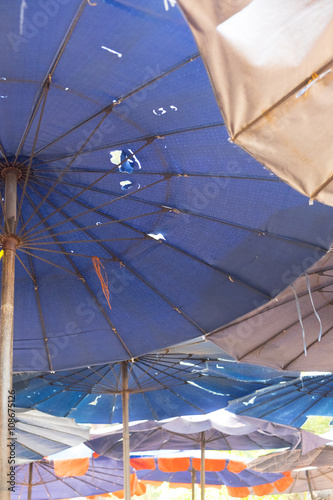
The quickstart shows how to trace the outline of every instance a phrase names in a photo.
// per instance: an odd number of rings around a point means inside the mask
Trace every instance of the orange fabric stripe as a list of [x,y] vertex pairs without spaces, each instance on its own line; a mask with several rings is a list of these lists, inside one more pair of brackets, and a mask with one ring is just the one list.
[[279,492],[283,492],[293,483],[294,479],[289,475],[290,476],[285,476],[285,477],[278,480],[273,483],[275,487]]
[[242,462],[238,461],[230,460],[227,466],[227,470],[233,473],[239,473],[246,469],[248,467]]
[[139,496],[140,496],[146,493],[146,486],[142,481],[138,481],[137,487],[136,487],[134,495]]
[[89,458],[82,458],[80,459],[62,460],[58,460],[54,461],[54,471],[57,476],[61,477],[84,476],[88,470],[89,466]]
[[[130,477],[130,488],[132,497],[134,495],[137,488],[139,482],[138,481],[136,474],[131,474]],[[122,499],[124,498],[124,490],[119,490],[115,492],[113,492],[111,493],[117,497],[117,498]]]
[[250,490],[246,487],[228,487],[227,485],[227,490],[229,495],[233,497],[245,498],[246,497],[250,494]]
[[[205,459],[205,469],[207,472],[212,471],[212,472],[224,470],[225,468],[226,460],[222,459]],[[193,458],[192,461],[193,468],[200,472],[201,466],[201,459],[197,458]]]
[[270,483],[268,483],[266,484],[254,486],[252,488],[254,493],[258,496],[262,496],[271,494],[274,490],[274,486]]
[[134,469],[139,470],[155,470],[156,466],[155,461],[155,459],[151,457],[146,457],[144,458],[134,458],[130,459],[130,464]]
[[190,465],[190,458],[186,457],[174,457],[172,458],[158,458],[158,466],[161,471],[166,472],[176,472],[185,471],[189,469]]

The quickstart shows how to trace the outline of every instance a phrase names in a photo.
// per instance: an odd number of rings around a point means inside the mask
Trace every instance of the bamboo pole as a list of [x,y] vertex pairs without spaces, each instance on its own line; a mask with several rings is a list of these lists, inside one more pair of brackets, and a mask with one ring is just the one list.
[[3,253],[2,266],[1,300],[0,317],[0,373],[1,375],[0,386],[0,496],[1,500],[10,500],[11,496],[10,487],[10,481],[14,477],[10,475],[9,453],[14,450],[14,444],[10,449],[9,444],[13,443],[9,429],[10,418],[13,418],[9,414],[9,398],[12,385],[13,334],[14,320],[14,293],[15,271],[15,255],[18,242],[16,238],[13,234],[16,222],[17,192],[17,173],[15,169],[9,168],[5,174],[5,195],[4,212],[5,234],[1,240]]
[[128,373],[127,362],[123,360],[122,365],[122,405],[123,427],[123,456],[124,478],[124,500],[131,500],[130,479],[130,457],[129,434],[129,403],[128,380]]

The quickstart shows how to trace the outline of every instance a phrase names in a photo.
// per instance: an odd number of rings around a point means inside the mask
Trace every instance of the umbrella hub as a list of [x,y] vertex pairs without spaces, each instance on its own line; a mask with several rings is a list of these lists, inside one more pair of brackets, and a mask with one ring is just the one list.
[[11,166],[11,165],[7,167],[6,167],[1,170],[1,176],[4,178],[10,173],[12,172],[16,174],[18,180],[19,179],[22,177],[22,170],[15,166]]
[[20,239],[16,237],[16,235],[11,234],[9,235],[5,235],[1,237],[1,245],[3,250],[11,250],[15,252],[17,248],[21,245],[21,243]]

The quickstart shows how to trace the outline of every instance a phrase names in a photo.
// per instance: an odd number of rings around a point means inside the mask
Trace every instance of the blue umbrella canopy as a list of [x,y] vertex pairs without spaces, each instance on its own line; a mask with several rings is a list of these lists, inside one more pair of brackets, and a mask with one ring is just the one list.
[[[146,0],[139,5],[132,0],[86,2],[81,0],[40,4],[28,0],[8,4],[1,19],[2,61],[0,79],[0,166],[4,183],[17,179],[17,203],[10,204],[1,232],[11,237],[1,242],[16,247],[16,276],[14,334],[14,370],[19,371],[53,371],[129,359],[210,332],[271,299],[293,279],[283,273],[298,264],[301,272],[328,250],[331,240],[332,208],[319,205],[309,206],[306,198],[295,192],[234,145],[230,143],[204,67],[189,29],[179,10],[166,2]],[[10,209],[17,205],[17,215],[10,219]]]
[[[275,370],[252,366],[252,374],[248,375],[248,370],[239,365],[239,376],[234,361],[204,358],[197,355],[172,353],[167,351],[141,357],[128,364],[129,420],[160,419],[189,414],[205,413],[219,409],[227,405],[229,401],[282,380],[289,380],[293,373],[283,375]],[[79,423],[97,423],[101,424],[122,422],[122,397],[123,393],[122,380],[122,362],[91,367],[36,375],[14,375],[14,387],[16,391],[16,402],[23,407],[35,408],[53,415],[73,417]]]
[[333,416],[333,375],[329,374],[323,374],[314,376],[306,376],[289,381],[273,385],[269,389],[265,388],[232,402],[228,406],[228,410],[239,415],[246,415],[258,418],[263,418],[269,421],[301,427],[306,421],[308,416],[314,415],[321,416]]

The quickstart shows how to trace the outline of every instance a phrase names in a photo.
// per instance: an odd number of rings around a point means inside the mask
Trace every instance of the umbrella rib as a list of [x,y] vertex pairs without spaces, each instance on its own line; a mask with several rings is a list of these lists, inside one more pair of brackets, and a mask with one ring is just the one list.
[[38,468],[39,466],[45,470],[52,475],[52,474],[49,470],[44,467],[42,463],[39,464],[41,465],[34,464],[35,466],[36,473],[37,473],[40,479],[40,485],[44,485],[43,486],[49,499],[52,500],[54,500],[53,499],[46,485],[46,482],[43,481],[42,477]]
[[[108,316],[105,311],[103,307],[100,303],[95,294],[87,284],[86,282],[80,274],[78,270],[70,257],[71,254],[68,255],[64,250],[61,244],[58,245],[62,253],[65,254],[68,261],[75,271],[75,275],[79,277],[82,282],[84,286],[92,297],[104,317],[114,333],[123,346],[130,358],[133,358],[128,348]],[[31,205],[34,206],[34,203],[29,199]],[[54,239],[57,241],[56,235],[54,235]],[[46,201],[50,203],[49,200]]]
[[[137,365],[138,369],[142,371],[141,375],[140,376],[136,376],[138,383],[146,374],[147,376],[149,372],[154,369],[158,371],[158,376],[162,375],[160,374],[165,373],[165,370],[160,370],[159,366],[161,366],[161,359],[153,359],[152,362],[147,361],[146,363],[144,357],[142,357]],[[148,384],[147,383],[147,381],[145,386],[142,386],[141,383],[139,384],[141,388],[144,387],[149,387],[149,381]],[[141,368],[141,364],[147,367],[146,368],[146,369]],[[157,366],[155,365],[159,365],[158,368],[154,368]],[[163,356],[163,357],[167,355],[167,353]],[[158,378],[158,381],[162,379]],[[154,388],[154,384],[152,384],[153,386]]]
[[[79,154],[77,152],[72,158],[63,172],[56,181],[43,198],[35,210],[26,221],[25,226],[23,226],[17,236],[19,236],[33,217],[53,191],[59,183],[64,175],[69,169]],[[112,111],[112,106],[107,110],[106,109],[105,114],[98,123],[82,145],[78,152],[80,152],[89,141],[94,134],[106,118]],[[30,229],[28,232],[32,231]]]
[[[66,370],[66,375],[58,377],[57,373],[51,374],[51,378],[49,378],[49,374],[43,375],[34,379],[38,380],[40,378],[49,381],[49,386],[60,387],[55,384],[65,382],[64,386],[66,391],[73,391],[78,392],[83,390],[89,392],[92,387],[100,382],[89,383],[91,375],[86,376],[82,374],[88,369],[84,367],[84,369],[76,371],[70,371],[70,375]],[[83,378],[79,380],[74,376],[79,375]],[[94,372],[98,374],[98,370]],[[85,384],[85,380],[89,381]],[[104,366],[106,365],[102,365],[101,370]]]
[[88,123],[95,118],[107,110],[109,106],[117,105],[120,104],[137,93],[149,86],[155,83],[159,80],[196,59],[196,58],[200,57],[200,53],[195,53],[184,60],[179,64],[170,68],[165,71],[142,84],[136,88],[125,94],[117,99],[113,99],[112,103],[109,104],[105,107],[84,120],[66,132],[62,134],[55,139],[51,142],[45,145],[35,153],[38,154],[81,127]]
[[[82,276],[78,276],[73,272],[48,260],[36,255],[32,250],[35,250],[28,247],[26,249],[22,247],[20,247],[17,249],[36,258],[53,266],[68,272],[73,275],[76,276],[82,281]],[[71,257],[76,256],[91,259],[92,257],[91,255],[75,253],[76,252],[54,251],[48,250],[44,250],[37,248],[38,251],[42,251],[52,253],[60,254]],[[106,260],[113,260],[111,259],[103,259]]]
[[[18,247],[18,251],[19,250],[42,261],[51,265],[67,272],[78,277],[80,279],[82,279],[82,276],[77,274],[72,271],[61,266],[36,255],[28,250],[24,250],[22,247]],[[34,210],[35,206],[32,200],[28,194],[29,193],[26,193],[26,197]],[[36,214],[41,218],[41,216],[37,210]]]
[[9,163],[3,147],[1,142],[0,145],[0,151],[2,155],[7,167],[9,167]]
[[[127,218],[121,219],[116,220],[98,224],[97,227],[101,227],[115,223],[124,222],[131,220],[136,219],[143,217],[160,214],[166,211],[162,210],[151,212],[150,213],[133,216]],[[47,245],[53,243],[45,242],[41,242],[51,236],[49,235],[42,237],[38,239],[28,238],[24,240],[24,243],[32,244]],[[81,229],[72,229],[74,230],[69,230],[60,232],[56,232],[57,236],[61,236],[65,234],[72,234],[70,233],[81,231]],[[94,225],[84,226],[82,229],[88,230],[89,229],[96,229],[96,222]],[[139,239],[137,238],[116,238],[114,239],[110,239],[107,241],[117,241],[127,239]],[[54,229],[51,225],[49,229]],[[40,232],[46,232],[44,230]],[[69,220],[65,222],[70,222]],[[104,240],[99,240],[102,241]]]
[[[152,290],[161,298],[165,301],[175,310],[194,326],[202,333],[200,334],[206,334],[205,330],[186,314],[178,308],[168,299],[162,294],[152,285],[135,271],[126,264],[125,264],[119,259],[115,253],[110,251],[102,242],[96,242],[113,258],[120,262],[133,274],[141,281]],[[79,223],[75,221],[72,222],[78,227],[80,227]],[[89,236],[91,235],[86,231],[82,231]],[[46,201],[52,206],[54,205],[48,200]],[[61,214],[66,217],[66,214],[61,211]],[[128,350],[127,351],[131,358],[133,357]]]
[[70,24],[69,28],[59,47],[54,59],[51,64],[43,81],[40,89],[37,95],[29,120],[19,144],[16,153],[14,163],[15,164],[29,132],[38,109],[43,95],[44,89],[47,84],[52,76],[67,45],[69,40],[80,17],[86,5],[86,0],[82,0],[81,4]]
[[[245,287],[263,296],[267,299],[271,300],[271,296],[265,292],[252,285],[233,275],[231,276],[228,272],[216,267],[189,253],[170,244],[169,244],[162,240],[157,241],[152,238],[153,242],[167,246],[169,248],[185,255],[191,259],[196,261],[222,274],[230,279],[231,278],[236,282]],[[124,223],[118,223],[121,225],[127,227],[144,236],[147,237],[146,233]],[[89,210],[107,218],[114,220],[114,218],[100,211],[89,207],[89,209]],[[76,199],[76,203],[88,208],[86,204]],[[58,191],[55,192],[69,199],[70,197]]]
[[[150,409],[153,416],[154,420],[157,420],[157,415],[155,412],[154,408],[151,404],[149,400],[144,392],[144,391],[140,394],[142,394],[146,402]],[[138,379],[137,378],[135,373],[132,374],[132,375],[136,382],[138,387],[140,387],[140,383]]]
[[[197,410],[199,413],[203,414],[207,413],[199,407],[192,403],[188,400],[172,389],[167,387],[164,388],[166,389],[188,405]],[[186,381],[184,385],[187,383]]]
[[[202,177],[205,178],[212,178],[240,180],[253,180],[258,181],[279,182],[283,182],[279,178],[265,177],[245,175],[235,175],[225,174],[211,173],[211,174],[203,172],[179,172],[175,171],[170,173],[175,175],[179,175],[190,178]],[[81,169],[77,168],[69,172],[70,174],[83,173],[87,174],[92,173],[90,174],[104,173],[109,171],[109,169],[99,168],[101,169]],[[165,171],[161,172],[155,171],[139,171],[134,171],[134,174],[139,176],[156,175],[162,176],[165,175]],[[63,169],[54,169],[52,168],[43,170],[41,169],[36,169],[34,164],[34,175],[38,178],[37,174],[44,173],[58,173],[63,171]],[[120,176],[124,175],[124,172],[119,171],[113,171],[109,173]],[[40,178],[45,179],[44,176]]]
[[[44,342],[47,360],[48,360],[49,370],[53,371],[51,358],[49,348],[47,341],[48,341],[46,331],[43,313],[42,311],[39,293],[34,267],[31,254],[28,257],[32,274],[31,276],[33,280],[34,284],[34,289],[36,293],[36,297],[39,315],[42,331]],[[22,214],[20,214],[20,217],[22,224],[24,223]],[[24,267],[25,267],[19,257],[16,255],[21,262]]]
[[[75,404],[75,405],[73,404],[72,408],[65,413],[64,416],[66,419],[69,416],[72,411],[77,409],[80,404],[84,402],[85,396],[83,398],[79,397],[79,398]],[[73,391],[75,394],[81,391]]]
[[[39,118],[35,136],[32,148],[26,173],[25,172],[25,177],[21,196],[17,210],[18,216],[20,215],[22,208],[23,201],[27,186],[28,180],[30,174],[32,162],[37,141],[44,112],[47,98],[50,87],[51,81],[51,77],[49,74],[49,77],[45,84],[41,95],[41,99],[44,97]],[[18,220],[19,220],[17,216],[16,220],[14,233],[16,232]],[[17,158],[16,156],[14,163],[16,162]]]
[[[150,378],[159,386],[160,386],[165,389],[168,389],[168,387],[160,381],[161,380],[154,375],[150,374]],[[152,367],[151,365],[151,370],[150,369],[146,370],[144,370],[138,365],[137,364],[139,370],[140,368],[144,373],[140,376],[144,376],[146,374],[153,369],[154,369],[154,364]],[[144,390],[140,383],[139,378],[138,380],[136,376],[137,381],[139,390],[132,391],[135,392],[142,392],[142,389],[144,392]],[[134,378],[134,373],[133,376]]]
[[[57,161],[73,157],[75,155],[80,156],[97,152],[118,147],[122,145],[128,145],[129,143],[140,142],[144,142],[150,139],[152,135],[148,135],[135,138],[130,138],[126,140],[120,141],[102,146],[89,149],[82,150],[64,155],[59,157],[52,157],[47,160],[47,164]],[[193,132],[207,129],[220,127],[224,127],[224,122],[215,123],[206,125],[195,126],[177,130],[163,132],[155,138],[162,139],[166,137],[184,133],[189,132]],[[41,163],[34,164],[34,168],[40,165],[45,165],[46,161],[41,159]]]
[[[76,490],[73,486],[69,484],[60,477],[55,474],[54,469],[52,471],[51,467],[45,467],[44,464],[40,463],[39,466],[54,477],[55,481],[58,481],[62,483],[67,487],[73,491],[78,496],[80,496],[80,492]],[[38,471],[41,481],[50,499],[52,499],[51,495],[50,495],[47,487],[46,486],[45,482],[43,482],[42,477]],[[74,478],[78,479],[78,476]]]
[[[187,383],[187,378],[185,379],[177,377],[176,374],[171,373],[167,373],[167,370],[169,370],[173,368],[178,365],[179,365],[179,361],[175,361],[171,366],[167,366],[163,368],[165,369],[158,368],[159,374],[158,382],[164,385],[162,386],[165,387],[167,386],[163,384],[163,377],[160,378],[161,374],[163,374],[165,379],[168,381],[169,379],[173,379],[174,381],[174,385],[181,385]],[[154,369],[154,364],[149,366],[149,364],[147,364],[148,368],[147,370],[143,370],[140,365],[137,367],[143,371],[142,377],[146,374],[152,369]],[[191,378],[191,373],[188,373],[187,369],[182,370],[181,368],[178,368],[178,373],[187,373],[186,378],[187,377]],[[142,358],[141,364],[145,364],[144,360]],[[195,374],[199,379],[200,375],[199,374]],[[168,387],[170,387],[169,384]],[[187,359],[189,358],[184,358]],[[176,367],[175,370],[176,372]],[[194,374],[192,377],[193,378]]]
[[[98,486],[95,485],[93,475],[88,471],[86,475],[85,480],[80,476],[69,476],[69,478],[75,478],[75,480],[82,483],[83,485],[87,486],[92,486],[98,490],[99,490],[104,493],[108,493],[108,492],[104,487]],[[53,472],[54,476],[56,480],[61,482],[72,489],[77,495],[78,495],[82,494],[78,491],[72,486],[67,483],[62,477],[58,476]],[[112,481],[107,481],[111,484],[116,484]],[[115,474],[113,476],[117,478],[120,477]],[[112,474],[108,473],[107,475],[109,476]]]
[[90,238],[89,240],[67,240],[56,242],[38,242],[40,241],[34,242],[23,242],[22,248],[26,248],[36,250],[49,252],[58,253],[57,251],[50,249],[45,248],[45,246],[60,244],[88,243],[105,242],[126,241],[143,240],[144,238],[135,237],[131,238],[116,238],[94,239]]
[[0,229],[4,234],[6,229],[8,235],[9,233],[10,235],[10,231],[8,222],[4,215],[5,214],[4,203],[4,195],[3,195],[0,190],[0,201],[2,213],[1,216],[1,221],[3,216],[4,220],[4,228],[1,224],[0,227]]
[[[46,401],[50,401],[53,398],[59,395],[60,393],[59,391],[58,393],[54,393],[46,397],[45,398],[40,400],[39,400],[28,408],[37,409],[38,405],[45,403]],[[37,377],[33,379],[35,380],[39,378]],[[51,382],[50,386],[54,385]],[[64,415],[67,416],[69,412]],[[42,376],[39,377],[42,378]]]
[[[274,412],[276,409],[280,410],[292,403],[293,404],[297,401],[301,400],[300,399],[309,394],[302,394],[297,397],[296,397],[291,401],[289,401],[281,405],[277,408],[274,409]],[[308,406],[302,413],[298,414],[296,418],[289,424],[287,425],[292,425],[293,422],[309,411],[310,408],[318,403],[318,401],[315,401],[312,405]],[[260,418],[264,418],[272,413],[273,412],[269,411],[260,415]],[[285,394],[279,396],[274,398],[274,403],[275,401],[276,403],[279,398],[284,398],[286,394]],[[257,408],[261,406],[265,406],[266,402],[264,401],[255,406]],[[244,411],[238,412],[238,414],[242,414],[242,413],[246,412],[246,410]],[[290,394],[295,391],[291,391],[287,394]],[[275,390],[273,386],[271,390]],[[255,407],[251,406],[251,410]]]
[[[297,356],[285,365],[283,366],[282,370],[284,370],[302,356],[303,356],[304,353],[303,352]],[[321,339],[325,336],[331,331],[333,330],[333,327],[330,327],[322,334]],[[307,347],[308,351],[313,345],[317,344],[318,340],[316,338],[316,340],[309,344]]]
[[[244,401],[255,396],[256,397],[265,396],[273,391],[277,393],[283,392],[282,393],[274,396],[274,406],[276,406],[277,400],[281,398],[284,399],[288,395],[295,393],[295,382],[296,381],[292,380],[282,385],[277,387],[274,385],[267,388],[261,389],[251,394],[233,400],[229,406],[231,410],[234,404],[240,404]],[[258,408],[265,405],[268,401],[262,401],[256,404],[251,403],[251,407],[243,410],[238,411],[237,414],[241,414],[246,413],[248,409],[252,410],[253,409]],[[291,391],[285,391],[290,387]],[[292,401],[290,401],[285,404],[288,404]],[[264,414],[267,415],[271,412]],[[274,412],[275,410],[278,408],[274,408]]]
[[[87,186],[61,206],[56,208],[54,212],[45,217],[37,224],[31,228],[27,232],[28,235],[30,233],[35,229],[50,218],[56,214],[65,207],[72,201],[74,201],[81,195],[88,190],[94,185],[104,179],[109,173],[104,174],[92,183]],[[63,176],[67,171],[75,159],[75,157],[68,165],[64,171],[57,180],[56,179],[53,185],[42,199],[37,208],[37,211],[50,195],[55,189],[58,184],[60,184]],[[144,145],[139,148],[125,159],[117,165],[112,170],[116,169],[126,161],[136,155],[140,151],[153,142],[154,138],[150,138]],[[165,174],[164,178],[157,181],[149,185],[142,188],[141,187],[141,191],[159,183],[169,177],[169,175]],[[129,194],[124,194],[126,195],[121,196],[102,205],[102,206],[107,205],[114,202],[127,197]],[[91,134],[89,138],[92,136],[102,122],[101,121]],[[33,213],[28,220],[25,225],[29,222],[35,213]],[[105,115],[104,119],[108,115]],[[20,233],[22,232],[22,228]]]
[[[87,389],[91,394],[94,389],[95,386],[97,385],[101,386],[101,389],[105,388],[106,391],[110,388],[110,387],[116,391],[118,390],[117,386],[114,386],[110,385],[110,381],[106,378],[106,376],[111,370],[111,366],[112,365],[109,364],[105,365],[101,365],[100,370],[107,366],[110,368],[107,373],[103,374],[100,374],[98,368],[96,369],[92,366],[91,365],[89,369],[101,378],[97,381],[93,381],[92,385],[88,382],[90,382],[91,374],[87,375],[89,376],[84,376],[84,380],[88,380],[87,387],[86,385]],[[102,384],[101,380],[105,381],[105,385]],[[100,393],[103,394],[108,394],[108,392],[102,392]],[[64,376],[65,380],[68,378]],[[78,372],[74,372],[75,375]],[[116,380],[118,381],[117,377]],[[73,387],[74,389],[74,386],[70,386]],[[82,381],[79,382],[82,383]]]
[[[292,238],[283,236],[247,226],[229,221],[220,219],[188,210],[170,206],[168,208],[172,211],[176,211],[182,214],[189,215],[211,221],[220,223],[229,226],[248,231],[257,234],[284,241],[290,242],[290,243],[326,252],[326,250],[321,247]],[[155,206],[164,209],[166,206],[156,202],[142,200],[131,195],[140,192],[146,188],[141,188],[126,196],[129,199],[150,206]],[[118,196],[115,192],[99,188],[88,188],[88,190],[107,195]],[[84,187],[75,183],[65,182],[61,182],[62,185],[74,187]],[[182,177],[188,177],[188,174],[182,174],[172,173],[171,176]],[[49,180],[40,175],[39,179]],[[117,201],[117,199],[122,199],[122,197],[111,200],[113,201]],[[39,232],[33,234],[39,234]],[[150,187],[151,185],[146,186]]]
[[[308,78],[295,87],[281,98],[265,111],[263,112],[253,120],[245,126],[232,137],[230,138],[234,141],[242,134],[248,130],[257,123],[263,118],[269,114],[300,90],[309,83],[309,78]],[[318,70],[315,72],[319,75],[329,68],[333,64],[333,59],[332,59]],[[312,194],[310,199],[314,197],[323,188],[321,187],[317,193],[317,191]]]
[[[89,209],[76,215],[71,217],[67,215],[65,220],[47,227],[47,230],[52,229],[61,225],[65,224],[90,213],[96,213],[103,214],[97,211],[115,202],[128,197],[127,194],[104,203],[96,207],[89,207]],[[133,216],[123,219],[112,218],[112,222],[98,224],[101,226],[112,223],[119,223],[138,218],[149,216],[151,215],[169,212],[170,210],[162,206],[160,211]],[[60,207],[57,212],[63,214],[62,209],[72,201],[76,201],[80,205],[80,201],[71,197],[66,195],[61,195],[69,200],[67,203]],[[44,229],[29,235],[31,236],[25,240],[35,242],[35,237],[47,231]],[[156,185],[165,180],[165,177],[140,189],[141,191]],[[57,235],[67,234],[75,231],[74,229],[62,232],[57,232]],[[43,187],[48,187],[46,185],[39,181],[34,180],[33,183]],[[36,227],[46,222],[48,217],[43,219],[40,223],[36,224]],[[34,188],[31,185],[30,187],[36,194],[40,195],[40,193]],[[90,226],[86,226],[85,229],[95,228],[97,224]],[[45,235],[36,241],[40,241],[46,238]],[[56,205],[52,205],[54,209],[56,209]],[[55,193],[60,194],[57,190],[55,190]],[[105,213],[104,217],[108,217]],[[55,214],[52,213],[50,216]]]
[[15,257],[17,258],[20,263],[31,279],[33,281],[34,285],[35,287],[36,285],[36,281],[34,277],[32,276],[27,268],[17,253],[16,253]]
[[[138,387],[142,389],[143,387],[140,382],[140,379],[146,375],[147,375],[150,370],[154,369],[157,363],[158,364],[160,360],[157,359],[153,360],[152,364],[146,363],[147,369],[142,369],[141,364],[145,365],[144,358],[145,357],[141,357],[136,365],[138,369],[142,371],[142,374],[138,377],[135,373],[135,377],[136,381]],[[133,361],[132,367],[134,366],[134,362]],[[133,378],[134,376],[134,370],[133,372]]]
[[[236,360],[240,361],[242,360],[249,355],[254,353],[257,350],[264,346],[269,342],[282,334],[299,323],[299,322],[298,318],[296,321],[291,324],[288,325],[286,329],[282,329],[267,340],[258,345],[249,351],[245,353]],[[312,311],[307,315],[302,318],[304,321],[313,315],[313,311]],[[319,312],[326,307],[327,307],[327,304],[325,304],[319,308],[317,308],[317,312]],[[316,341],[315,342],[309,345],[309,349]]]

